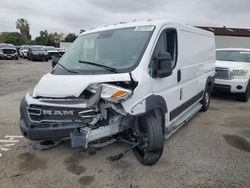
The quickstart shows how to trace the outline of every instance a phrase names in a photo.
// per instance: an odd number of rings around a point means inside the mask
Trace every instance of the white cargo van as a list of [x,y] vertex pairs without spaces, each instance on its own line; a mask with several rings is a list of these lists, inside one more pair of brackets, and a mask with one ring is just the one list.
[[166,21],[151,21],[149,22],[138,22],[105,27],[85,32],[78,37],[51,72],[43,76],[35,88],[33,94],[27,94],[21,103],[21,114],[20,127],[24,136],[31,140],[58,140],[64,138],[70,138],[73,146],[94,147],[103,146],[118,140],[130,144],[138,160],[145,165],[155,164],[159,159],[163,151],[164,145],[164,134],[166,138],[200,110],[205,111],[209,108],[210,94],[213,86],[215,73],[215,46],[214,37],[212,33],[189,26]]

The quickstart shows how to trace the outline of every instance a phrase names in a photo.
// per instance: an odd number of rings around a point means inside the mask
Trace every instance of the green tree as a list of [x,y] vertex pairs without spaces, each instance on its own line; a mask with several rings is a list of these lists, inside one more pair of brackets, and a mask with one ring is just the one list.
[[48,46],[52,46],[59,47],[59,44],[60,42],[63,38],[63,33],[53,32],[55,33],[49,33],[48,36],[48,40],[47,44]]
[[35,40],[35,44],[42,45],[47,45],[48,41],[48,31],[46,30],[42,31],[40,31],[40,36],[36,37]]
[[10,33],[6,32],[3,32],[1,33],[0,34],[0,43],[4,43],[8,34]]
[[48,31],[46,30],[42,31],[40,31],[40,36],[35,38],[35,43],[41,45],[51,46],[55,46],[58,47],[60,42],[63,38],[63,33],[53,32],[55,33],[48,33]]
[[1,42],[8,43],[15,45],[19,45],[28,44],[29,42],[26,38],[19,33],[17,32],[9,32],[11,33],[6,33],[1,35],[0,38],[1,38]]
[[73,42],[77,37],[75,33],[69,33],[65,36],[64,41],[67,42]]
[[30,40],[31,39],[30,30],[30,25],[28,21],[29,20],[23,19],[25,18],[21,18],[17,20],[16,23],[16,28],[19,29],[21,34],[25,37]]

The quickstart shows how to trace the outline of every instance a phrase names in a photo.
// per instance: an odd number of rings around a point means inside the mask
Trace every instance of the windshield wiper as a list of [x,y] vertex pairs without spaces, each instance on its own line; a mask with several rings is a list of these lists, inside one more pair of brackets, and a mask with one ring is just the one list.
[[72,73],[79,73],[79,72],[68,69],[66,67],[59,63],[56,64],[58,64],[64,69],[69,72]]
[[79,63],[82,63],[91,65],[104,68],[104,69],[109,71],[112,72],[117,73],[117,69],[115,68],[100,64],[92,62],[79,60]]

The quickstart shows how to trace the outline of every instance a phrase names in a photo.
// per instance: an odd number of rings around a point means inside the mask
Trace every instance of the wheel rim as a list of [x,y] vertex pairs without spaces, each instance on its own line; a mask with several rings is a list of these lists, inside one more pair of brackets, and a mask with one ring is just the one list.
[[210,98],[210,96],[208,92],[206,92],[205,95],[205,100],[206,106],[208,106]]
[[148,150],[149,144],[149,136],[146,129],[145,130],[145,126],[142,126],[147,122],[143,121],[142,122],[141,126],[139,126],[140,135],[137,137],[137,141],[139,144],[140,145],[136,148],[139,153],[143,156]]

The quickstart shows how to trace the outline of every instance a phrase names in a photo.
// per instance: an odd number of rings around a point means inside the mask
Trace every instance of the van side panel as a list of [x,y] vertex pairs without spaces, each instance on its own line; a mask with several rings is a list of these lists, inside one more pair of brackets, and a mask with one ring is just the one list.
[[182,79],[181,81],[182,89],[182,103],[186,102],[194,97],[202,91],[204,91],[207,79],[209,76],[214,76],[215,58],[215,51],[214,38],[212,35],[208,35],[195,31],[183,29],[179,29],[179,48],[178,61]]

